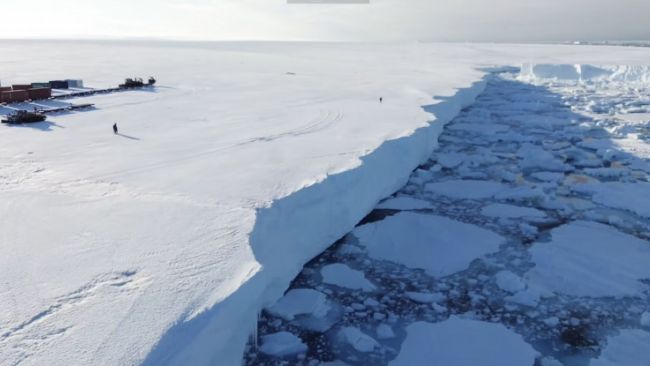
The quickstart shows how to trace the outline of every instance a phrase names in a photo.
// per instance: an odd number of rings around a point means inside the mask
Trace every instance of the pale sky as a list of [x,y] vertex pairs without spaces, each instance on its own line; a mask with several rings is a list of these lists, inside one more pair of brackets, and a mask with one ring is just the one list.
[[6,0],[0,0],[0,38],[154,38],[192,40],[305,40],[328,41],[513,41],[626,40],[650,40],[650,0],[385,0],[371,0],[369,5],[289,5],[286,0]]

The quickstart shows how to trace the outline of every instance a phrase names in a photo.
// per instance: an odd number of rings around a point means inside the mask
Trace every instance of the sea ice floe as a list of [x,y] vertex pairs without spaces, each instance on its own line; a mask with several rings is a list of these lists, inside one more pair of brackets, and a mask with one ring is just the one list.
[[564,172],[572,170],[570,166],[557,159],[554,155],[545,150],[539,146],[527,143],[522,145],[522,146],[517,153],[521,160],[519,163],[520,167],[525,170],[539,170],[557,172]]
[[575,192],[592,195],[592,200],[597,203],[613,208],[627,210],[645,218],[650,218],[650,183],[645,182],[635,183],[610,182],[608,183],[597,183],[576,185],[571,187]]
[[541,298],[541,297],[538,291],[531,289],[527,289],[518,292],[511,296],[506,297],[505,300],[508,302],[530,307],[537,307]]
[[293,289],[288,292],[274,304],[266,309],[269,313],[287,320],[292,320],[299,315],[311,315],[317,317],[324,317],[331,308],[326,295],[318,291],[311,289]]
[[390,366],[418,366],[441,365],[466,366],[533,366],[537,352],[519,336],[502,325],[472,320],[467,320],[453,316],[449,319],[439,323],[416,322],[407,327],[407,337],[403,344],[400,352],[396,359],[389,363]]
[[564,366],[563,364],[554,358],[549,356],[550,357],[545,357],[540,360],[540,366]]
[[301,339],[290,332],[283,331],[276,333],[262,336],[262,344],[260,348],[260,351],[265,354],[278,357],[284,357],[306,352],[308,349],[307,345],[303,343]]
[[577,221],[552,230],[552,240],[547,243],[536,243],[530,250],[535,267],[525,275],[529,286],[545,293],[556,292],[576,296],[590,296],[594,297],[607,296],[619,297],[640,295],[648,287],[639,280],[650,278],[650,245],[645,241],[618,231],[610,226],[586,221]]
[[583,170],[585,174],[596,177],[605,178],[619,178],[629,174],[629,170],[624,168],[613,168],[589,168]]
[[481,210],[481,214],[485,216],[491,217],[508,218],[540,218],[546,217],[546,214],[542,211],[538,210],[534,208],[517,206],[505,204],[491,204],[486,206]]
[[368,280],[366,278],[363,272],[355,270],[344,264],[340,263],[325,265],[321,270],[323,281],[325,283],[355,290],[371,291],[375,289],[375,286]]
[[509,126],[501,124],[497,124],[491,123],[492,124],[482,123],[454,123],[449,126],[449,130],[454,131],[461,131],[484,135],[492,135],[497,134],[503,132],[507,132],[510,128]]
[[422,200],[406,196],[398,196],[400,197],[391,198],[380,203],[376,208],[377,209],[409,210],[428,209],[433,207],[428,201]]
[[536,172],[531,174],[531,177],[541,181],[548,182],[558,182],[564,179],[565,176],[564,173],[550,172]]
[[405,292],[406,296],[413,301],[419,303],[429,303],[438,302],[444,300],[445,296],[441,293],[433,293],[413,292]]
[[504,238],[495,233],[474,225],[462,223],[444,217],[408,212],[403,212],[380,221],[359,227],[353,232],[361,244],[366,246],[369,256],[376,259],[391,261],[413,268],[423,269],[429,274],[436,277],[445,276],[466,269],[472,261],[480,257],[498,250],[500,244],[505,242]]
[[438,182],[426,184],[425,190],[431,193],[457,199],[485,199],[490,198],[496,194],[505,190],[509,187],[497,182],[482,180],[449,180],[451,181]]
[[360,330],[359,328],[355,327],[345,327],[340,330],[338,334],[340,339],[351,346],[359,352],[366,353],[371,352],[380,346],[378,342],[374,339]]
[[640,322],[641,326],[646,327],[650,327],[650,311],[647,311],[642,314]]
[[607,345],[599,357],[591,361],[589,366],[650,366],[650,333],[642,330],[630,329],[620,331],[618,335],[608,338]]
[[377,326],[376,333],[378,339],[382,340],[387,339],[391,339],[395,337],[395,334],[391,326],[387,324],[383,323]]
[[512,293],[515,293],[525,289],[526,285],[522,278],[512,272],[507,270],[499,271],[495,276],[495,280],[498,287],[504,291]]
[[461,165],[466,157],[466,155],[458,153],[438,153],[437,156],[437,160],[440,165],[445,168],[451,169]]

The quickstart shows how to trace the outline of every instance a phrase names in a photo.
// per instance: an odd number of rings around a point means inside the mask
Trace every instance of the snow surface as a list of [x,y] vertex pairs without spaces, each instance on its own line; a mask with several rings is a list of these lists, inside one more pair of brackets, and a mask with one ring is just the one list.
[[509,330],[502,325],[472,320],[467,320],[452,316],[449,320],[435,324],[422,322],[417,322],[407,327],[407,337],[397,358],[388,365],[393,366],[414,366],[439,365],[472,366],[480,365],[487,366],[533,366],[537,352],[523,340],[521,336]]
[[410,267],[423,269],[430,275],[438,277],[449,275],[467,268],[472,261],[484,255],[497,251],[499,246],[506,240],[500,236],[477,226],[455,221],[444,217],[407,212],[401,212],[396,215],[389,217],[382,221],[365,225],[355,229],[353,233],[367,249],[369,256],[373,258],[393,261]]
[[[510,45],[221,43],[1,41],[0,46],[0,79],[6,84],[71,77],[84,79],[86,86],[109,87],[130,76],[156,76],[161,84],[153,91],[124,92],[74,100],[96,103],[97,110],[51,116],[49,122],[19,127],[0,126],[0,241],[0,364],[46,365],[185,365],[238,364],[260,309],[277,301],[306,262],[354,227],[376,204],[405,184],[411,171],[428,158],[444,125],[483,90],[486,66],[519,64],[523,62],[587,64],[645,64],[650,50],[630,48]],[[110,126],[117,121],[122,135],[113,136]]]
[[650,245],[645,241],[618,231],[610,226],[586,221],[576,221],[553,230],[551,233],[552,239],[549,243],[537,243],[530,250],[535,267],[526,275],[529,286],[547,292],[555,292],[580,296],[610,296],[619,297],[641,295],[645,289],[645,285],[639,280],[650,279]]

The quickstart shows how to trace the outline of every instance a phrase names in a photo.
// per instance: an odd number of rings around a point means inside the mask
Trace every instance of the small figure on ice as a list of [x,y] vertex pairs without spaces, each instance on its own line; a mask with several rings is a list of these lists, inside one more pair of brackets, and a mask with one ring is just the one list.
[[114,123],[113,128],[113,130],[114,134],[118,134],[118,128],[116,123]]
[[381,97],[379,99],[381,105],[383,102],[383,97]]

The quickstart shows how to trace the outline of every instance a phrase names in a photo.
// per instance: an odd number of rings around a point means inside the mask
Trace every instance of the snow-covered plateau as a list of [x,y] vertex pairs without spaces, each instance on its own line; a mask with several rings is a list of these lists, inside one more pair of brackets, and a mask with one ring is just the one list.
[[[454,273],[475,265],[475,257],[493,258],[493,268],[473,271],[493,293],[502,292],[514,306],[530,306],[572,288],[570,259],[585,253],[591,262],[583,271],[593,281],[580,295],[630,296],[646,292],[644,259],[650,234],[647,207],[620,191],[630,185],[630,192],[648,193],[648,103],[629,103],[632,94],[643,100],[649,77],[650,49],[586,46],[445,44],[231,43],[0,41],[0,80],[4,84],[71,78],[82,79],[87,87],[114,87],[125,77],[154,75],[160,82],[156,88],[78,98],[97,109],[52,115],[42,124],[0,127],[0,365],[240,365],[263,308],[272,309],[279,322],[294,321],[316,332],[328,329],[350,309],[317,289],[293,289],[283,296],[304,265],[351,231],[359,240],[346,246],[347,254],[369,251],[368,261],[399,257],[395,275],[416,269],[422,285],[431,278],[456,281]],[[417,322],[397,331],[390,316],[376,311],[376,334],[347,323],[332,335],[359,354],[390,354],[393,364],[414,364],[413,354],[386,351],[386,342],[404,341],[402,347],[453,362],[455,355],[450,347],[427,348],[426,338],[446,340],[445,333],[475,342],[470,350],[485,351],[480,340],[501,337],[507,342],[487,350],[490,361],[498,358],[500,346],[508,349],[513,359],[548,364],[557,360],[541,359],[510,313],[504,325],[452,314],[442,303],[449,290],[427,293],[425,286],[412,287],[405,297],[447,319],[433,323]],[[543,109],[556,102],[535,88],[514,94],[506,123],[484,123],[461,113],[487,88],[493,72],[525,65],[516,83],[619,83],[627,94],[585,97],[582,87],[564,88],[587,113],[637,118],[626,124],[601,124],[596,132]],[[367,296],[386,287],[355,265],[332,262],[318,268],[327,285]],[[288,330],[260,335],[259,351],[268,359],[292,357],[310,351],[313,344]],[[439,216],[404,211],[386,220],[408,240],[408,252],[391,247],[401,236],[373,221],[353,229],[379,202],[398,191],[411,192],[381,203],[387,210],[438,210]],[[627,323],[628,329],[608,336],[611,341],[593,364],[617,364],[622,350],[632,354],[625,340],[648,334]],[[609,240],[620,240],[621,248],[596,254],[586,243],[571,250],[571,239],[588,229],[596,248],[606,248]],[[438,163],[410,173],[430,159],[446,124],[457,118]],[[504,230],[449,215],[455,210],[471,210]],[[599,269],[618,263],[620,252],[634,263],[628,271],[604,275]],[[500,152],[488,147],[468,157],[462,146],[480,141],[498,143]],[[473,241],[466,251],[454,249],[452,238],[459,233],[470,233]],[[436,244],[417,257],[417,239],[422,233]],[[535,245],[531,254],[513,244],[514,232]],[[557,211],[570,216],[578,210],[582,220],[562,226]],[[625,310],[635,316],[650,310],[637,300],[626,300],[639,309]],[[601,129],[625,137],[612,142],[597,135]],[[571,197],[561,200],[544,200],[555,189]],[[623,287],[604,291],[597,283],[616,284],[620,279]],[[568,138],[551,139],[553,128],[567,132]],[[523,174],[537,177],[535,186],[521,183]],[[547,238],[536,236],[539,227],[553,227]],[[448,261],[436,256],[436,249],[452,253]],[[508,267],[499,261],[518,259],[522,265]],[[500,272],[498,286],[485,275]],[[383,305],[369,297],[363,308]],[[516,159],[514,166],[502,165],[502,159]],[[560,255],[568,261],[553,263],[553,255]],[[595,132],[587,138],[573,139],[586,131]],[[118,123],[121,134],[113,135],[112,124]],[[625,165],[613,163],[624,154]],[[498,173],[502,180],[486,179]]]

